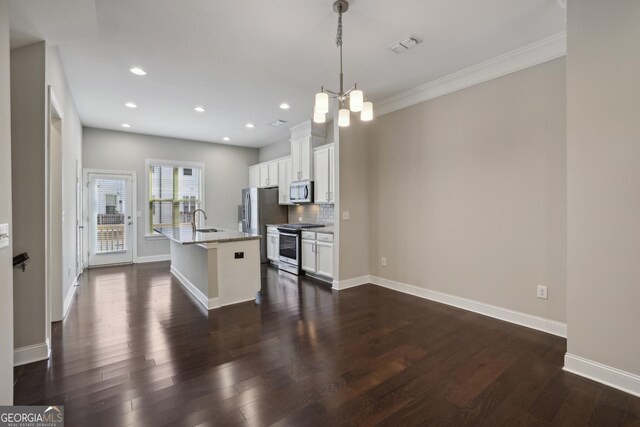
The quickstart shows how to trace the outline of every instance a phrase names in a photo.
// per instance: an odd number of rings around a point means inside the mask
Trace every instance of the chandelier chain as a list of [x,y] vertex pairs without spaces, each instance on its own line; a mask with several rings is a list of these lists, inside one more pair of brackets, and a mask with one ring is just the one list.
[[341,48],[342,44],[342,12],[339,12],[338,23],[337,33],[336,38],[336,46]]

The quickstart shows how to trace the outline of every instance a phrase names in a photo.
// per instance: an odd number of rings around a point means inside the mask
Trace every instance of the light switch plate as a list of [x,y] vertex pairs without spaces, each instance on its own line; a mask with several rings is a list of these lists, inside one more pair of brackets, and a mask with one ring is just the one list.
[[350,212],[348,211],[343,211],[342,215],[342,219],[345,220],[349,220],[350,218]]
[[141,211],[137,211],[137,217],[140,218],[142,217],[142,213]]
[[5,248],[9,246],[9,224],[0,224],[0,248]]

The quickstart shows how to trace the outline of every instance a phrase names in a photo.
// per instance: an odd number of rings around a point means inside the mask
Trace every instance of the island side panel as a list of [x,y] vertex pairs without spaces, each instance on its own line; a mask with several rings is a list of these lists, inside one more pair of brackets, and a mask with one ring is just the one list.
[[212,308],[209,303],[212,297],[209,293],[209,250],[198,245],[183,245],[171,240],[171,272],[183,285],[186,289],[194,295],[203,306],[208,309]]
[[[218,244],[217,262],[217,274],[218,298],[221,306],[233,304],[246,301],[254,300],[261,287],[260,265],[260,239],[247,240],[228,242]],[[243,253],[244,258],[236,258],[236,253]],[[210,281],[210,288],[212,284]]]

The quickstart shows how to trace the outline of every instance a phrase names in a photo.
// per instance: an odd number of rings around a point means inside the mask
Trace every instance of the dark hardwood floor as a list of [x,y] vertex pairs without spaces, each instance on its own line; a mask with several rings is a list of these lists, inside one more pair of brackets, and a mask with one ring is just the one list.
[[519,326],[370,285],[336,293],[313,279],[300,279],[267,267],[263,273],[263,291],[259,304],[246,303],[205,312],[170,275],[168,262],[88,270],[83,276],[75,300],[65,320],[53,326],[52,359],[16,368],[15,404],[64,404],[67,426],[176,425],[377,425],[603,425],[640,425],[640,399],[562,371],[566,340]]

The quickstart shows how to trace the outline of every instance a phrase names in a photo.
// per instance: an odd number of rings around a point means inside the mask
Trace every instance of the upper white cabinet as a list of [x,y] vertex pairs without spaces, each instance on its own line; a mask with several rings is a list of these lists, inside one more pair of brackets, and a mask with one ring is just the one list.
[[315,149],[313,158],[314,168],[314,199],[316,204],[333,204],[335,199],[335,151],[333,143]]
[[290,199],[289,187],[292,181],[292,162],[291,157],[287,157],[278,161],[278,170],[279,200],[279,204],[284,205],[291,204]]
[[260,184],[260,165],[254,165],[256,166],[251,166],[249,169],[249,187],[253,188],[262,186]]
[[268,186],[272,187],[280,185],[279,184],[279,161],[275,160],[268,163]]
[[308,180],[312,180],[312,150],[311,146],[312,142],[310,136],[297,139],[291,139],[291,153],[293,177],[292,181]]
[[321,145],[326,142],[326,126],[314,124],[310,121],[307,121],[291,128],[290,127],[291,139],[292,176],[291,181],[311,180],[314,178],[313,165],[313,147]]
[[267,162],[252,166],[249,169],[249,175],[250,187],[257,187],[261,188],[270,187],[277,187],[279,184],[279,163],[278,159],[273,161]]

